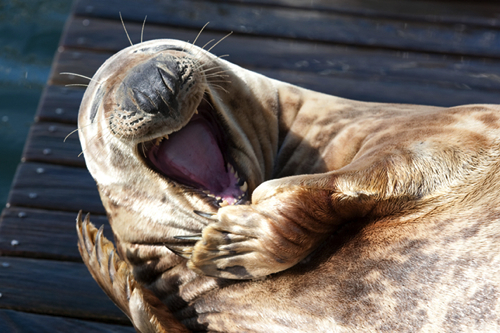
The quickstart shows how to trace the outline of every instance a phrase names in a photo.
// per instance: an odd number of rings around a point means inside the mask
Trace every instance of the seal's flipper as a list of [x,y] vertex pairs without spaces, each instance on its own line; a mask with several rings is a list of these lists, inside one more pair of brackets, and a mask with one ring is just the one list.
[[112,242],[102,235],[103,226],[98,230],[90,221],[88,214],[82,222],[82,214],[80,210],[77,218],[78,248],[84,262],[94,279],[108,296],[129,318],[137,331],[141,333],[172,332],[189,332],[186,328],[174,318],[169,310],[153,293],[136,282],[131,272],[129,265],[119,257]]

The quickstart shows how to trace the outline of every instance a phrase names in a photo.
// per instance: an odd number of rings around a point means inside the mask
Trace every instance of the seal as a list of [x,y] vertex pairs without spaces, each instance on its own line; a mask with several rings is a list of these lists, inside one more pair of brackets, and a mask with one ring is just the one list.
[[116,249],[88,219],[77,218],[80,254],[93,276],[110,298],[128,315],[138,332],[174,332],[197,331],[223,332],[392,331],[500,331],[500,107],[496,105],[472,105],[444,108],[427,106],[360,102],[322,94],[269,78],[227,62],[191,44],[173,40],[155,40],[128,47],[107,60],[96,73],[83,97],[79,117],[79,133],[88,169],[95,180],[115,236]]

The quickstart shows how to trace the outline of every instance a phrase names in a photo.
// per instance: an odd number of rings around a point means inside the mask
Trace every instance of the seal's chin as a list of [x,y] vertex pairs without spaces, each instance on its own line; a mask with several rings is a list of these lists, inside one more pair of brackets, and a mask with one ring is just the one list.
[[246,194],[247,188],[246,182],[240,178],[229,161],[224,133],[216,117],[215,112],[205,97],[199,105],[196,112],[186,126],[166,137],[157,138],[145,144],[144,156],[150,166],[157,172],[165,177],[178,183],[199,190],[206,195],[213,198],[219,206],[231,205],[240,203]]

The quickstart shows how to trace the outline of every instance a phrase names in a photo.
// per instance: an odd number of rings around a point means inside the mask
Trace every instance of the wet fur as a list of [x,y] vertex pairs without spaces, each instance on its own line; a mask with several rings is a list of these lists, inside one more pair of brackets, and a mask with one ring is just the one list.
[[[380,331],[419,332],[500,331],[500,108],[495,105],[473,105],[450,108],[358,102],[321,94],[270,79],[228,63],[184,42],[164,40],[138,44],[117,54],[98,71],[86,92],[80,111],[79,132],[89,170],[95,178],[115,236],[121,279],[133,279],[139,294],[132,303],[123,285],[114,288],[102,263],[113,250],[89,223],[79,224],[81,254],[94,277],[141,332],[185,330],[223,332],[299,332],[318,331],[341,332]],[[155,47],[171,45],[188,51],[186,56],[194,58],[199,70],[222,72],[229,76],[216,86],[205,85],[230,137],[230,154],[248,183],[252,204],[217,208],[209,199],[163,178],[142,164],[134,149],[143,138],[181,129],[195,110],[188,106],[176,121],[153,132],[127,137],[112,132],[107,124],[118,111],[117,85],[134,65],[156,54]],[[202,233],[202,240],[194,244],[174,237]],[[216,213],[213,220],[194,214],[194,210]],[[189,261],[175,253],[185,253]]]

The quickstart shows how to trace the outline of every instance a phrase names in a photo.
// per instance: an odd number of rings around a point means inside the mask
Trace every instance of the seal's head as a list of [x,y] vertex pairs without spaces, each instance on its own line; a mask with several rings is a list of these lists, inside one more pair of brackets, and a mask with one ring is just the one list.
[[[163,222],[175,220],[187,224],[185,215],[195,210],[214,211],[226,205],[241,204],[248,200],[249,192],[270,176],[277,147],[277,114],[276,89],[270,80],[261,78],[223,60],[191,44],[172,40],[155,40],[126,48],[107,60],[96,73],[86,92],[80,109],[79,132],[88,169],[98,184],[103,201],[110,200],[114,206],[121,206],[150,215]],[[262,87],[256,92],[247,87],[256,85]],[[108,213],[113,209],[105,203]]]

